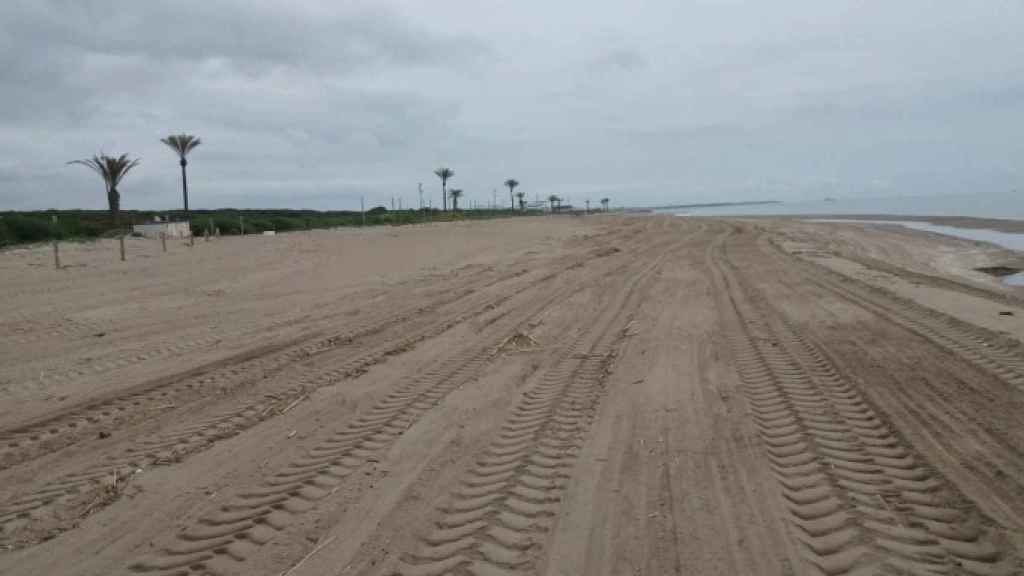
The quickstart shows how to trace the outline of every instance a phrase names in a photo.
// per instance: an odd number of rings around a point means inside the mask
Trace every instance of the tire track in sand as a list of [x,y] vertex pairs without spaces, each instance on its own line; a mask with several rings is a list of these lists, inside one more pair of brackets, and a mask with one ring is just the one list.
[[[230,501],[198,519],[158,552],[130,565],[131,573],[176,574],[221,573],[236,568],[260,547],[291,525],[294,520],[340,488],[351,474],[386,450],[410,427],[454,390],[474,380],[507,339],[554,304],[576,292],[587,278],[578,278],[568,284],[539,298],[527,298],[515,316],[505,315],[487,326],[474,346],[436,364],[411,380],[400,385],[372,408],[354,419],[285,467],[267,476],[259,486],[239,492]],[[611,273],[631,264],[631,255],[623,254],[601,274]]]
[[106,398],[87,402],[31,423],[0,431],[0,471],[21,463],[64,448],[86,438],[93,438],[98,430],[108,431],[202,398],[225,393],[244,385],[264,379],[310,357],[349,346],[362,344],[359,340],[373,336],[380,340],[393,339],[396,331],[401,332],[403,325],[457,303],[469,296],[496,285],[524,277],[524,271],[517,269],[494,278],[484,276],[481,282],[444,292],[425,304],[411,304],[358,318],[352,326],[326,337],[316,333],[279,344],[257,348],[214,363],[208,367],[198,367],[179,375],[148,382]]
[[923,460],[837,370],[822,350],[803,336],[780,315],[770,313],[769,303],[732,268],[719,243],[712,247],[710,257],[720,286],[721,310],[731,310],[726,321],[727,331],[753,419],[763,441],[765,454],[777,479],[794,534],[808,563],[827,575],[873,573],[1012,575],[1014,563],[979,511]]
[[[68,514],[86,505],[90,514],[116,501],[123,487],[136,471],[155,465],[176,463],[193,453],[209,448],[214,442],[228,438],[280,413],[318,389],[364,373],[369,367],[392,355],[406,351],[420,342],[440,334],[455,326],[500,308],[513,298],[522,294],[522,287],[516,284],[494,294],[480,290],[460,301],[456,311],[441,314],[440,320],[428,317],[402,325],[402,335],[384,333],[379,337],[357,342],[343,351],[346,355],[326,367],[311,371],[300,370],[289,387],[244,403],[240,406],[205,421],[142,438],[120,453],[106,457],[82,470],[64,475],[34,491],[11,500],[0,506],[0,545],[9,550],[30,545],[42,535],[33,533],[32,526],[51,522],[54,517],[68,519],[56,526],[51,526],[42,533],[48,537],[71,528],[81,520],[82,514]],[[531,290],[540,289],[566,269],[574,268],[570,265],[538,277],[520,274]]]
[[[462,303],[465,308],[441,321],[419,329],[411,329],[404,336],[390,340],[383,345],[373,342],[355,346],[338,364],[299,375],[295,383],[287,388],[244,403],[238,407],[205,421],[143,438],[119,454],[104,458],[84,470],[60,477],[37,490],[0,505],[0,544],[11,550],[32,543],[31,539],[19,542],[17,533],[31,527],[34,518],[64,517],[63,512],[82,505],[83,496],[96,501],[88,507],[91,514],[116,501],[123,486],[114,484],[129,480],[136,470],[156,465],[175,463],[196,452],[209,448],[214,442],[234,436],[263,421],[273,417],[318,389],[361,374],[387,357],[408,350],[420,342],[500,306],[513,295],[507,294],[500,297],[475,303]],[[47,538],[69,527],[47,531]],[[77,515],[74,524],[82,518]]]
[[400,576],[487,575],[518,574],[531,570],[534,558],[543,551],[545,534],[550,530],[577,456],[583,446],[606,389],[606,383],[618,351],[627,336],[638,290],[663,260],[668,251],[630,279],[628,285],[618,292],[616,300],[595,322],[592,329],[577,336],[562,354],[562,359],[540,377],[539,382],[523,394],[488,447],[480,453],[474,466],[468,470],[446,504],[439,508],[434,530],[423,538],[420,550],[403,556],[394,574]]
[[821,264],[802,258],[794,258],[773,244],[773,250],[779,257],[798,264],[797,268],[805,280],[823,288],[956,353],[987,372],[1024,391],[1024,353],[1019,345],[1008,344],[1002,336],[994,332],[958,319],[847,275],[835,271]]

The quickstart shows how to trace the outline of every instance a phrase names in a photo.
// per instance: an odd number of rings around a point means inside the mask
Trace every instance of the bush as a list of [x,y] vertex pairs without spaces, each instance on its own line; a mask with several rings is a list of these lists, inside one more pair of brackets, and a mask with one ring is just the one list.
[[43,219],[17,215],[10,215],[0,218],[0,237],[0,241],[5,245],[20,243],[38,242],[52,239],[55,235],[60,236],[60,231],[54,229],[53,225]]

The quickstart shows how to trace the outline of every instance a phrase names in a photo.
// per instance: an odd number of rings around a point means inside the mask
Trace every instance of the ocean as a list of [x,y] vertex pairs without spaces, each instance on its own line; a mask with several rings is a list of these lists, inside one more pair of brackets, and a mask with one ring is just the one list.
[[960,216],[984,218],[1024,219],[1024,191],[1019,192],[922,196],[906,196],[882,198],[838,198],[833,201],[785,202],[775,204],[679,209],[665,211],[678,214],[707,215],[746,215],[873,214],[927,216]]

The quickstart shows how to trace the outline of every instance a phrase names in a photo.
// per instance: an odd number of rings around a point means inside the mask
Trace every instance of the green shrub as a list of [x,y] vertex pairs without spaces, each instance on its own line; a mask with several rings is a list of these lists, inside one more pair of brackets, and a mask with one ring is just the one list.
[[38,242],[52,239],[55,234],[59,235],[59,230],[55,229],[52,224],[44,219],[27,216],[15,215],[5,215],[0,220],[3,227],[2,236],[4,245],[20,243]]

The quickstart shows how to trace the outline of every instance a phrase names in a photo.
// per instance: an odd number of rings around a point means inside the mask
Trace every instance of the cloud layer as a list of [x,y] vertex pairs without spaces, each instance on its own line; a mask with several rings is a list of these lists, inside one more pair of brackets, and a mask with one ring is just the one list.
[[1020,158],[1024,156],[1024,37],[1018,32],[1024,9],[1019,2],[953,3],[668,1],[643,3],[643,8],[588,2],[508,2],[389,0],[366,2],[149,0],[137,1],[7,0],[0,7],[0,209],[103,207],[104,197],[96,176],[64,163],[99,151],[140,155],[144,163],[122,185],[125,208],[176,208],[179,198],[176,161],[158,140],[171,132],[193,132],[204,139],[189,167],[194,206],[352,208],[365,196],[370,204],[387,204],[393,195],[415,204],[419,181],[438,203],[438,183],[430,171],[442,163],[452,167],[470,202],[488,203],[505,178],[516,177],[530,196],[557,193],[576,201],[610,195],[619,203],[645,205],[674,202],[1001,191],[1021,186]]

